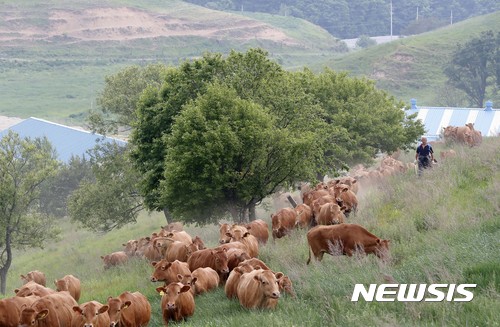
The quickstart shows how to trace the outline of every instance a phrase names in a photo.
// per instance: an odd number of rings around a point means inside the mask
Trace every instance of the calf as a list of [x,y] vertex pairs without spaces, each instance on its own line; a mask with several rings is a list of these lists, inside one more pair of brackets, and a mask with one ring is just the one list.
[[82,304],[78,306],[73,306],[73,310],[76,314],[72,317],[71,327],[110,327],[110,319],[107,313],[108,309],[108,305],[104,305],[99,302],[95,301],[90,301]]
[[279,287],[277,281],[282,275],[282,273],[276,273],[276,274],[269,270],[257,269],[241,275],[237,289],[237,296],[242,306],[251,309],[259,308],[268,309],[274,309],[277,305],[280,294]]
[[382,240],[369,232],[362,226],[355,224],[338,224],[340,225],[322,226],[316,226],[307,233],[307,238],[310,250],[307,265],[311,260],[311,252],[318,261],[321,261],[325,252],[331,255],[345,255],[352,256],[355,251],[361,251],[367,254],[372,252],[380,258],[384,259],[388,253],[390,240]]
[[209,267],[204,267],[202,268],[198,268],[193,271],[191,275],[192,276],[191,285],[194,289],[194,294],[197,295],[207,292],[213,289],[217,288],[220,282],[220,278],[217,272],[213,269]]
[[153,262],[151,263],[154,268],[153,275],[149,278],[153,282],[157,282],[162,281],[167,285],[173,282],[178,282],[177,274],[186,275],[191,274],[188,263],[176,260],[172,262],[164,259],[158,262]]
[[311,207],[303,203],[298,205],[294,209],[296,213],[296,227],[303,228],[308,228],[312,226],[313,224],[313,213]]
[[326,203],[328,204],[320,205],[319,212],[315,219],[318,225],[327,225],[340,224],[345,222],[345,216],[341,209],[339,205],[335,203]]
[[245,225],[246,229],[250,232],[251,235],[255,236],[259,243],[260,244],[264,245],[267,243],[269,236],[269,229],[268,224],[264,221],[260,219],[257,219]]
[[66,275],[61,279],[53,281],[56,286],[56,290],[59,292],[64,291],[68,291],[73,298],[77,301],[79,301],[81,290],[81,284],[79,279],[72,275]]
[[181,283],[171,283],[167,286],[159,287],[155,290],[162,295],[161,306],[162,315],[165,326],[168,326],[169,320],[177,321],[184,320],[193,315],[195,310],[195,303],[194,298],[191,292],[189,292],[190,286],[184,285]]
[[21,274],[20,276],[22,280],[23,284],[23,285],[29,282],[29,281],[33,281],[43,286],[46,286],[46,278],[44,273],[40,271],[36,270],[35,270],[27,273],[26,276]]
[[124,264],[128,261],[128,257],[126,253],[123,251],[118,251],[104,256],[100,256],[103,261],[104,265],[104,269],[108,269],[111,267]]
[[127,291],[122,293],[117,298],[109,297],[107,301],[108,309],[108,313],[110,321],[110,327],[138,327],[147,326],[151,317],[151,305],[145,296],[139,292],[132,293]]

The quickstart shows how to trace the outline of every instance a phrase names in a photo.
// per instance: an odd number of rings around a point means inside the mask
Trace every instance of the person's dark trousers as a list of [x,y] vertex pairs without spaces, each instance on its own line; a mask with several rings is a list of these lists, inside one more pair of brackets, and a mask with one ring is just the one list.
[[419,156],[418,161],[418,175],[420,176],[422,173],[423,169],[427,169],[430,165],[430,158],[426,156]]

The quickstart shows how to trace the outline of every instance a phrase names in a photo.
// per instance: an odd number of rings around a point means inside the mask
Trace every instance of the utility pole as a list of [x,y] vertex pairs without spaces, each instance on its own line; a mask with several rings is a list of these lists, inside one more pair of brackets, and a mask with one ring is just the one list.
[[390,35],[392,41],[393,31],[393,15],[392,0],[391,0],[390,5]]
[[419,18],[419,8],[417,5],[416,19],[417,22]]
[[450,11],[450,25],[454,24],[453,23],[453,13],[451,9]]

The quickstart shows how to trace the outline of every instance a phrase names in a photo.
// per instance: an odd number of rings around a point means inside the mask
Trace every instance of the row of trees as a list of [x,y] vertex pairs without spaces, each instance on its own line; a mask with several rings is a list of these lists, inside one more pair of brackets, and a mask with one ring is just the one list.
[[390,34],[391,21],[390,8],[392,3],[392,26],[394,35],[404,35],[421,33],[452,22],[457,22],[471,17],[485,14],[500,10],[499,1],[491,0],[374,0],[238,0],[185,0],[188,2],[204,6],[212,9],[232,11],[260,12],[298,17],[309,21],[322,27],[338,38],[355,38],[361,35],[376,36]]

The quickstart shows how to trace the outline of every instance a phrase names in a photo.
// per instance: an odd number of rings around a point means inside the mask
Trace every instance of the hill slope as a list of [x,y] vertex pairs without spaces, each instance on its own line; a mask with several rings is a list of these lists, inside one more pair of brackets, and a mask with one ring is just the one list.
[[[243,310],[237,301],[227,299],[222,288],[196,298],[196,313],[182,326],[470,326],[498,326],[500,319],[500,263],[498,259],[500,241],[500,138],[488,138],[477,148],[454,147],[458,156],[442,162],[419,179],[411,172],[371,185],[361,184],[359,212],[349,218],[349,222],[361,224],[379,237],[391,240],[391,259],[385,264],[374,256],[334,257],[325,254],[322,262],[306,265],[308,249],[305,231],[298,230],[289,237],[279,239],[260,248],[259,258],[275,271],[280,271],[291,277],[298,298],[282,297],[275,311]],[[138,290],[148,297],[153,310],[150,326],[161,326],[160,297],[153,289],[158,285],[148,281],[153,269],[150,264],[141,259],[132,260],[125,266],[104,270],[100,256],[120,249],[126,241],[149,235],[166,222],[160,214],[144,215],[134,224],[101,236],[80,230],[67,221],[60,221],[64,231],[61,241],[50,244],[44,249],[16,253],[8,278],[7,295],[12,297],[13,289],[21,285],[19,275],[37,269],[45,272],[48,282],[71,273],[82,280],[82,302],[93,300],[105,302],[108,296],[116,296],[125,290],[134,291]],[[430,284],[478,284],[473,290],[474,298],[471,302],[364,302],[352,303],[351,298],[355,283],[381,284],[394,279],[397,283]],[[191,236],[199,235],[208,247],[216,247],[218,238],[218,225],[185,226]],[[264,207],[259,209],[258,216],[269,223],[269,212]],[[413,153],[403,154],[402,160],[413,161]],[[444,145],[436,145],[437,153]]]
[[60,0],[16,1],[10,0],[0,2],[0,69],[2,76],[0,87],[4,92],[0,106],[0,114],[23,117],[36,116],[43,118],[59,120],[71,117],[81,121],[81,116],[93,106],[97,93],[103,86],[104,76],[115,72],[126,65],[160,62],[176,64],[190,58],[199,56],[206,51],[227,53],[232,49],[243,51],[251,47],[262,47],[269,51],[271,56],[285,66],[295,66],[305,62],[312,62],[319,56],[331,55],[339,42],[324,30],[303,20],[291,18],[283,25],[282,18],[264,15],[265,20],[211,10],[179,1],[141,0],[137,1],[115,0],[64,1]]
[[379,88],[386,90],[407,103],[412,98],[417,98],[420,105],[436,106],[445,105],[438,102],[442,96],[440,91],[444,85],[446,78],[442,71],[445,64],[450,60],[452,52],[458,43],[462,44],[475,37],[479,36],[481,32],[488,30],[500,32],[500,11],[488,15],[477,17],[430,32],[414,36],[396,40],[392,42],[361,50],[327,61],[322,67],[326,66],[336,70],[343,70],[348,71],[355,76],[365,76],[376,81]]

